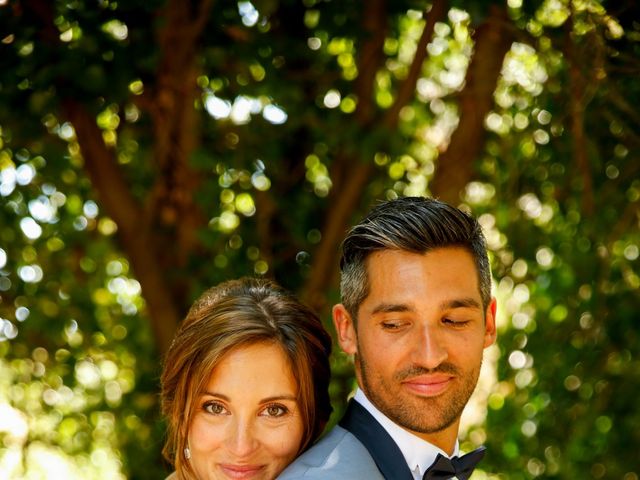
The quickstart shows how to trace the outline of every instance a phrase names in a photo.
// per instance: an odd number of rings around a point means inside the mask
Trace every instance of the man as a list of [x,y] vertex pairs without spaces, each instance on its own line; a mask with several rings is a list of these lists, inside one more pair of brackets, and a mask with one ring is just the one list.
[[284,480],[303,479],[356,480],[467,479],[484,452],[480,449],[460,458],[457,439],[460,417],[477,383],[484,349],[495,342],[496,301],[491,296],[490,270],[484,238],[478,222],[469,215],[440,201],[425,198],[407,197],[379,204],[349,232],[342,245],[341,272],[341,303],[333,308],[333,317],[339,343],[345,352],[354,356],[358,389],[339,425],[291,465],[279,478]]

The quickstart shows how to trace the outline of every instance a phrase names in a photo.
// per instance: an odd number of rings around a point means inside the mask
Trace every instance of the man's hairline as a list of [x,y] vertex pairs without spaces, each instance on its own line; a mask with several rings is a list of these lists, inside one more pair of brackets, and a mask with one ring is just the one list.
[[460,249],[464,250],[471,255],[478,282],[477,288],[481,301],[483,320],[486,324],[487,311],[490,307],[493,297],[489,296],[486,306],[482,295],[480,270],[478,267],[475,253],[469,245],[455,243],[453,244],[445,245],[429,248],[421,252],[417,252],[402,248],[386,247],[369,251],[362,257],[361,262],[364,268],[365,278],[365,290],[366,294],[355,307],[355,312],[350,312],[345,305],[345,309],[351,318],[354,329],[357,336],[357,328],[358,316],[361,305],[366,301],[370,294],[369,264],[369,259],[375,254],[390,251],[394,251],[410,253],[418,255],[425,255],[439,249]]

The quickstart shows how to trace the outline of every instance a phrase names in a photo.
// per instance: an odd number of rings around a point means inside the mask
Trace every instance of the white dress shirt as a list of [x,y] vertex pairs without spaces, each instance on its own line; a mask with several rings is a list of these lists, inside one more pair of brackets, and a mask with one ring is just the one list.
[[[371,403],[362,390],[358,388],[354,397],[354,400],[361,404],[382,426],[396,443],[403,455],[407,464],[412,472],[414,480],[422,480],[422,476],[427,469],[433,464],[438,454],[451,458],[448,454],[434,445],[410,433],[406,430],[396,424],[380,411]],[[457,456],[459,452],[459,445],[456,440],[453,456]]]

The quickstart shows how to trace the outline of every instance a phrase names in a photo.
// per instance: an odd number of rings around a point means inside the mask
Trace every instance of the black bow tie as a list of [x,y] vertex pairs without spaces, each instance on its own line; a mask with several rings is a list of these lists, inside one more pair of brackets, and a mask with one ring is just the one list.
[[476,465],[484,456],[486,447],[479,447],[479,448],[461,457],[454,457],[450,459],[438,453],[435,462],[429,467],[423,476],[423,480],[446,480],[450,479],[454,476],[460,480],[467,480],[471,475]]

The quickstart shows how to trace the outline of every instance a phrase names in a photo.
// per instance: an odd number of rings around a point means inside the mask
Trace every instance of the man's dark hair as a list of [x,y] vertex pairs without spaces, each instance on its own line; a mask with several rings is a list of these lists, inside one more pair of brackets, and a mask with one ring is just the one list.
[[470,215],[444,202],[429,198],[419,197],[404,197],[377,204],[363,220],[349,231],[342,244],[342,256],[340,262],[342,303],[355,321],[360,305],[369,294],[369,281],[367,271],[366,260],[372,252],[384,250],[398,250],[422,254],[434,249],[444,247],[459,247],[467,249],[473,256],[477,269],[479,288],[484,310],[489,305],[491,294],[491,275],[485,239],[478,221]]

